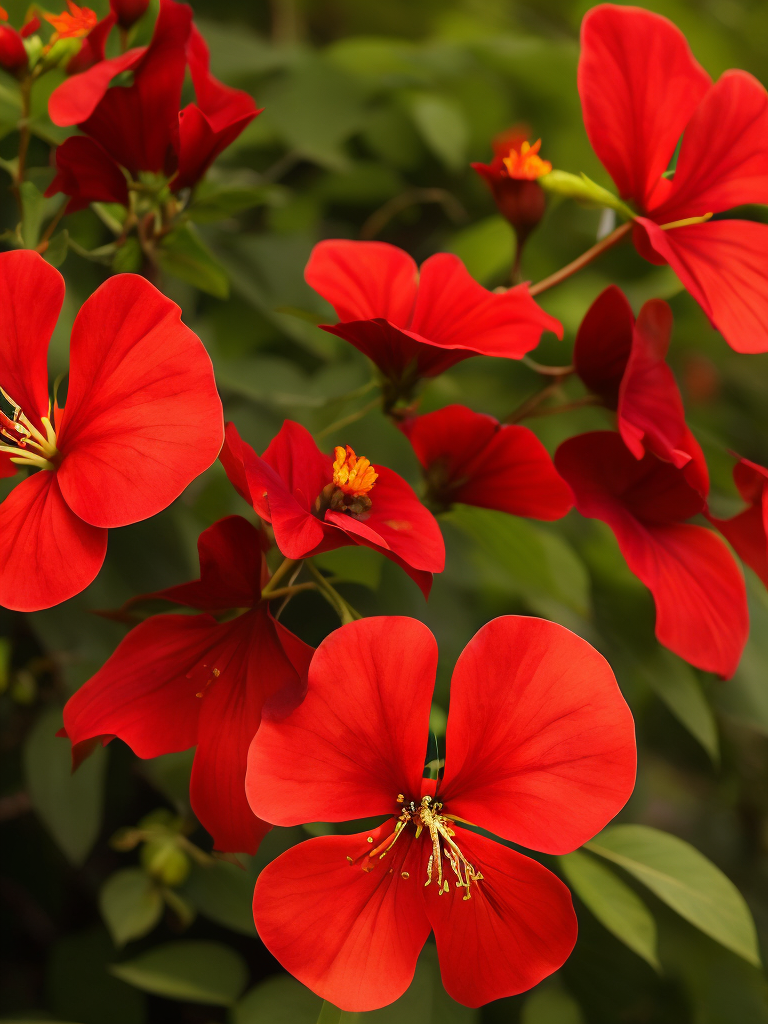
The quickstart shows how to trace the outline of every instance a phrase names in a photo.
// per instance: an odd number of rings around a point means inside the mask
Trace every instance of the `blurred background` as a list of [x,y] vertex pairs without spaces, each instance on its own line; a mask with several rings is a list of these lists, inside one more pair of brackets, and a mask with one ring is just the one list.
[[[576,86],[579,23],[590,4],[559,0],[197,0],[191,5],[211,49],[213,74],[252,93],[265,110],[210,171],[207,188],[238,187],[252,192],[252,208],[226,219],[206,218],[204,189],[196,224],[212,258],[201,267],[170,266],[160,285],[180,306],[212,355],[228,418],[260,452],[288,417],[318,432],[362,408],[372,370],[357,351],[314,325],[335,320],[328,306],[303,283],[302,270],[313,244],[323,237],[378,238],[404,247],[419,261],[439,250],[455,251],[487,288],[507,283],[515,239],[469,161],[490,161],[493,135],[523,121],[554,166],[612,185],[587,144]],[[0,1018],[90,1024],[313,1024],[321,1002],[286,976],[256,938],[249,909],[254,878],[264,864],[293,843],[334,826],[273,831],[244,869],[188,854],[187,841],[207,852],[211,842],[191,818],[187,802],[191,752],[142,762],[117,740],[70,777],[68,743],[55,737],[64,700],[110,655],[126,628],[91,613],[198,575],[197,534],[224,514],[249,512],[216,464],[160,517],[110,534],[107,564],[90,590],[59,608],[26,616],[0,610]],[[450,673],[458,653],[482,623],[499,614],[521,612],[553,618],[584,636],[609,658],[636,717],[640,749],[639,786],[620,819],[665,829],[698,847],[736,883],[752,908],[762,940],[768,938],[768,596],[747,569],[753,632],[736,678],[722,684],[657,646],[651,596],[629,572],[607,527],[572,512],[563,522],[547,525],[459,507],[442,518],[449,559],[428,603],[398,568],[369,551],[341,549],[321,563],[348,581],[340,590],[360,613],[415,615],[435,631],[442,654],[432,722],[439,740],[445,724]],[[580,935],[576,951],[560,973],[533,993],[473,1011],[452,1004],[441,991],[433,949],[428,946],[411,989],[396,1006],[360,1018],[403,1024],[761,1024],[768,1021],[768,988],[763,972],[688,924],[627,875],[620,875],[650,909],[658,930],[658,963],[652,964],[620,943],[578,899]],[[689,421],[710,462],[714,514],[731,515],[743,507],[731,482],[732,451],[768,465],[768,356],[739,356],[730,350],[668,268],[651,267],[626,244],[540,300],[566,327],[563,343],[547,335],[535,358],[566,365],[581,316],[608,282],[620,283],[636,310],[651,296],[668,299],[676,317],[670,360],[683,392]],[[642,5],[676,21],[711,76],[739,66],[768,82],[768,5],[762,0],[662,0]],[[423,410],[458,401],[502,418],[539,387],[535,372],[509,361],[473,358],[424,388]],[[554,199],[522,256],[523,279],[536,281],[563,266],[595,242],[601,212]],[[401,434],[375,410],[322,442],[349,445],[418,484],[417,462]],[[68,297],[50,352],[52,377],[66,369],[69,330],[78,307],[109,271],[71,250],[62,266]],[[65,135],[45,118],[46,93],[59,81],[53,73],[36,97],[31,176],[42,190],[51,178],[50,148]],[[338,624],[333,611],[310,593],[291,602],[282,621],[314,645]],[[610,425],[598,409],[527,421],[551,451],[568,435]],[[111,240],[102,220],[89,209],[67,219],[71,239],[86,253]],[[10,78],[0,75],[0,158],[17,152]],[[5,171],[0,171],[0,227],[16,225]],[[21,24],[27,0],[7,0],[11,23]],[[579,382],[568,383],[563,398],[579,398]]]

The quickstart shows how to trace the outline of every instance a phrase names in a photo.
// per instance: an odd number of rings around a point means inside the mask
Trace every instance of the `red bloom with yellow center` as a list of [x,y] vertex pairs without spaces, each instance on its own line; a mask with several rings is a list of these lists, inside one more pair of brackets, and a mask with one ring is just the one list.
[[87,35],[94,27],[98,20],[96,13],[87,7],[80,7],[71,0],[67,0],[68,11],[57,15],[49,14],[44,14],[44,18],[52,25],[60,38],[81,38]]
[[734,349],[741,352],[768,352],[768,225],[740,219],[733,209],[747,204],[768,204],[768,92],[754,77],[741,70],[726,71],[715,84],[694,58],[683,34],[667,18],[639,8],[602,4],[589,11],[582,22],[578,83],[586,129],[595,152],[615,182],[622,197],[634,202],[641,216],[636,218],[633,239],[640,254],[654,264],[669,264],[714,325]]
[[[150,758],[196,746],[190,786],[191,807],[212,836],[216,850],[253,854],[270,825],[256,818],[249,809],[244,790],[247,749],[263,718],[285,716],[303,699],[312,649],[275,621],[260,593],[269,580],[260,532],[240,516],[230,516],[211,526],[199,537],[200,579],[130,601],[129,607],[150,597],[201,610],[199,615],[159,614],[134,627],[99,671],[68,702],[64,710],[65,730],[73,745],[73,760],[76,766],[98,742],[120,737],[139,757]],[[234,618],[218,621],[212,614],[235,608],[248,610]]]
[[422,622],[402,617],[366,618],[333,632],[319,647],[311,663],[306,700],[282,722],[265,722],[250,747],[246,780],[247,798],[256,815],[283,826],[319,820],[333,822],[386,814],[386,822],[373,831],[311,839],[282,854],[260,874],[254,894],[254,918],[261,939],[281,964],[316,993],[346,1011],[370,1011],[396,1000],[410,984],[420,950],[433,930],[445,989],[460,1003],[473,1007],[526,990],[560,967],[575,944],[577,925],[568,889],[538,862],[473,830],[474,825],[502,839],[548,854],[566,854],[592,837],[621,809],[632,791],[635,774],[634,724],[608,664],[588,643],[554,622],[508,615],[484,626],[460,655],[453,674],[444,771],[438,782],[423,777],[437,656],[436,640]]
[[145,279],[128,273],[110,278],[84,303],[75,320],[70,345],[71,362],[65,407],[51,406],[47,381],[47,348],[64,300],[64,281],[61,274],[31,250],[0,253],[0,391],[8,404],[0,420],[0,475],[13,475],[17,465],[33,470],[0,505],[0,605],[25,612],[50,607],[79,593],[96,577],[106,554],[108,529],[137,522],[161,512],[216,459],[223,439],[223,416],[210,359],[199,339],[181,321],[181,310]]
[[261,457],[241,439],[233,424],[228,424],[221,460],[232,484],[265,522],[271,523],[278,548],[288,558],[299,559],[354,543],[376,549],[401,566],[428,596],[434,574],[444,568],[445,549],[440,529],[431,513],[422,505],[409,485],[389,468],[371,464],[367,458],[357,457],[350,447],[335,449],[335,461],[319,450],[307,429],[288,419]]

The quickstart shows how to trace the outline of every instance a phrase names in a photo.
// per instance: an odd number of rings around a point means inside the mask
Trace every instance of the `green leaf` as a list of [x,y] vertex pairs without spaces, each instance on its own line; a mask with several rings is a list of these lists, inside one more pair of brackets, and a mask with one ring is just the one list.
[[768,735],[768,687],[766,683],[766,666],[768,662],[768,594],[762,583],[751,572],[747,572],[746,578],[751,628],[748,640],[736,673],[726,686],[718,686],[715,695],[718,707],[731,717],[764,735]]
[[66,857],[74,864],[83,864],[99,834],[102,818],[106,750],[100,747],[72,774],[70,745],[68,740],[55,736],[62,725],[61,711],[51,708],[43,713],[27,738],[24,750],[24,762],[27,787],[34,809]]
[[192,201],[186,210],[190,218],[197,223],[208,223],[231,217],[240,212],[267,203],[271,191],[269,187],[225,187],[204,189],[199,186]]
[[176,229],[165,238],[162,245],[157,251],[157,259],[162,270],[209,294],[222,299],[227,298],[229,291],[229,282],[226,272],[203,242],[190,223]]
[[21,234],[25,247],[33,249],[37,246],[45,210],[45,197],[32,181],[23,181],[19,187],[22,205],[22,211]]
[[654,919],[647,907],[632,889],[599,861],[579,851],[560,857],[560,864],[570,886],[599,921],[613,934],[656,969],[660,970],[657,952],[657,931]]
[[482,284],[488,284],[511,267],[515,252],[515,242],[513,229],[502,216],[492,216],[476,223],[455,234],[446,247],[447,251],[453,252],[460,257],[473,277]]
[[43,254],[45,260],[55,267],[61,266],[66,258],[69,247],[69,232],[65,229],[54,236],[48,243],[48,245]]
[[141,868],[128,868],[111,875],[102,887],[99,897],[99,908],[116,946],[121,946],[130,940],[141,937],[153,929],[160,919],[163,909],[163,900],[159,888]]
[[520,1019],[520,1024],[584,1024],[584,1018],[578,1004],[572,997],[562,990],[551,988],[538,989],[526,999]]
[[760,962],[755,925],[745,900],[734,884],[698,850],[677,837],[645,825],[616,825],[605,830],[586,845],[587,849],[619,865],[643,883],[661,899],[697,928],[754,965],[759,966]]
[[144,991],[174,999],[207,1004],[231,1006],[236,1002],[247,982],[248,970],[244,959],[233,950],[219,943],[204,941],[178,941],[156,947],[130,961],[111,965],[110,970],[113,975]]
[[715,764],[719,763],[719,741],[716,721],[712,710],[703,693],[698,679],[693,669],[684,661],[665,649],[660,648],[652,660],[637,664],[637,670],[672,713],[697,740],[707,752]]
[[249,991],[231,1012],[231,1024],[316,1024],[323,1001],[289,974],[270,978]]
[[411,116],[425,143],[445,166],[452,170],[460,170],[466,162],[466,152],[469,135],[468,127],[462,111],[450,100],[438,94],[423,93],[414,95],[411,99],[409,107]]
[[576,200],[590,206],[607,207],[615,210],[628,220],[634,219],[634,212],[617,197],[606,189],[589,179],[585,174],[575,175],[564,171],[554,170],[538,179],[540,184],[547,190]]
[[255,878],[253,873],[226,862],[219,861],[207,866],[193,864],[190,875],[180,893],[203,915],[223,926],[246,935],[256,936],[252,907]]
[[138,238],[134,235],[130,235],[116,248],[112,262],[112,269],[114,273],[135,273],[140,270],[143,260],[143,252]]

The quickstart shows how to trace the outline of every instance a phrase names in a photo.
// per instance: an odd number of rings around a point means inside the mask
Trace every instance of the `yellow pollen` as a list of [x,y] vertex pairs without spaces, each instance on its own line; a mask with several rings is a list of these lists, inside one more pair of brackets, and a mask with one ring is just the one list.
[[364,457],[357,457],[353,449],[349,445],[345,447],[337,446],[334,451],[335,459],[333,466],[333,484],[344,494],[352,496],[366,495],[373,487],[378,475],[372,467],[369,460]]
[[507,157],[502,159],[509,178],[521,180],[535,180],[551,172],[552,168],[551,162],[541,159],[538,155],[541,144],[541,138],[532,145],[526,141],[522,142],[519,152],[512,147]]

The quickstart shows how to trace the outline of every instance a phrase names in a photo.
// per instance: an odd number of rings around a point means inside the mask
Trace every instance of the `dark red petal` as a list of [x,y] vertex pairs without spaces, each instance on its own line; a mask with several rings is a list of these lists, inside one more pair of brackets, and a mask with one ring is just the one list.
[[417,281],[417,267],[412,258],[402,250],[388,243],[331,239],[319,243],[313,250],[305,270],[305,278],[308,284],[332,305],[340,321],[352,321],[382,318],[398,326],[407,327],[416,301]]
[[149,4],[149,0],[110,0],[110,6],[122,28],[129,29],[143,16]]
[[744,500],[753,503],[760,503],[764,494],[766,483],[768,483],[768,469],[753,462],[742,458],[735,466],[733,472],[734,481],[741,496]]
[[34,251],[21,249],[0,254],[0,307],[3,312],[0,321],[0,385],[37,428],[41,429],[40,417],[47,415],[49,405],[47,363],[48,344],[64,300],[65,287],[62,275]]
[[110,12],[106,17],[99,21],[83,40],[79,52],[74,55],[66,65],[66,71],[68,75],[81,74],[99,62],[105,60],[105,49],[107,38],[117,19],[114,13]]
[[93,201],[118,203],[128,206],[128,192],[126,179],[119,167],[105,151],[93,140],[83,136],[74,136],[65,140],[55,151],[57,174],[44,194],[48,197],[61,192],[71,197],[67,208],[69,213],[87,207]]
[[438,346],[454,349],[458,348],[484,355],[518,359],[537,346],[544,330],[550,330],[562,339],[563,329],[559,322],[541,309],[529,294],[527,285],[521,284],[501,294],[490,292],[475,281],[457,256],[439,252],[425,261],[421,268],[417,300],[409,330]]
[[48,112],[53,123],[61,127],[79,124],[88,119],[105,95],[113,78],[125,71],[137,67],[147,50],[146,46],[132,49],[112,59],[101,61],[82,73],[67,79],[53,91],[49,99]]
[[217,458],[223,439],[223,417],[210,359],[200,340],[181,321],[181,309],[142,277],[126,274],[110,278],[85,302],[75,321],[71,343],[71,366],[67,399],[58,434],[63,460],[59,474],[62,491],[70,507],[88,523],[105,527],[121,526],[150,517],[166,507]]
[[391,821],[378,832],[316,838],[295,846],[270,863],[259,875],[254,894],[254,917],[259,936],[278,961],[301,982],[330,1003],[349,1012],[374,1010],[390,1003],[403,994],[413,978],[418,956],[430,932],[421,893],[419,843],[412,842],[412,834],[404,835],[384,861],[369,873],[347,859],[363,856],[369,849],[369,835],[377,842],[393,829]]
[[657,299],[644,303],[634,329],[631,352],[620,387],[618,409],[618,426],[623,440],[634,456],[640,460],[647,450],[680,468],[691,460],[693,453],[686,451],[685,444],[688,436],[682,399],[673,374],[665,361],[673,324],[672,312],[666,302]]
[[466,1006],[475,1007],[528,990],[562,966],[574,947],[577,935],[577,922],[569,890],[554,874],[535,861],[485,837],[457,827],[455,841],[472,865],[483,874],[483,879],[473,886],[470,900],[463,899],[463,890],[455,888],[452,872],[446,869],[452,890],[439,896],[434,883],[423,890],[427,914],[435,934],[443,984],[449,996]]
[[19,483],[0,506],[0,605],[18,611],[34,611],[54,606],[80,593],[95,579],[105,558],[107,545],[107,531],[90,526],[71,511],[60,491],[56,473],[42,470]]
[[522,426],[500,424],[493,418],[455,404],[416,419],[405,429],[429,480],[435,479],[436,497],[455,502],[496,509],[517,515],[549,520],[563,517],[572,505],[570,489],[555,470],[548,452],[533,432]]
[[705,96],[687,125],[671,185],[659,190],[664,199],[661,207],[657,201],[652,204],[654,219],[661,223],[723,211],[740,205],[768,203],[768,94],[762,84],[744,70],[726,71]]
[[437,660],[436,640],[426,626],[414,619],[387,616],[366,618],[344,626],[330,634],[318,647],[310,667],[306,700],[279,726],[265,720],[250,747],[246,785],[249,802],[255,814],[274,824],[291,825],[317,820],[340,821],[397,811],[396,797],[401,794],[407,799],[419,799],[428,730],[428,724]]
[[573,363],[577,373],[589,390],[600,396],[609,408],[614,409],[618,406],[620,384],[631,352],[634,323],[634,318],[631,307],[623,292],[616,285],[611,285],[602,292],[589,308],[578,330],[573,353]]
[[[658,641],[692,664],[728,679],[736,669],[748,634],[749,622],[743,577],[727,548],[708,528],[678,523],[686,507],[684,473],[650,455],[637,463],[615,434],[598,432],[569,439],[560,446],[555,458],[556,466],[572,486],[579,511],[586,516],[603,520],[612,528],[630,570],[652,591],[657,610],[656,633]],[[626,484],[632,475],[628,460],[633,460],[637,475],[632,485]],[[675,485],[675,473],[683,483]]]
[[739,353],[768,352],[768,225],[741,220],[720,220],[664,231],[648,219],[640,218],[635,223],[643,228],[651,248],[671,266],[684,285],[731,347]]
[[469,349],[457,348],[445,348],[417,334],[398,327],[383,319],[349,321],[332,326],[324,325],[323,329],[349,342],[370,359],[388,379],[403,384],[405,390],[418,379],[437,376],[457,363],[478,353]]
[[711,80],[694,58],[682,32],[666,18],[640,8],[602,4],[589,11],[582,22],[581,37],[582,48],[578,72],[578,85],[586,130],[595,151],[615,182],[622,196],[644,205],[672,157],[679,139],[698,104],[710,87]]
[[225,426],[225,440],[219,458],[230,482],[241,497],[249,504],[253,505],[253,500],[248,485],[244,463],[251,452],[255,457],[255,452],[240,436],[234,423],[228,422]]
[[259,727],[265,702],[276,695],[292,710],[303,697],[306,690],[306,674],[312,650],[302,643],[305,653],[304,676],[300,675],[283,649],[277,626],[264,605],[221,627],[222,638],[216,650],[210,650],[211,670],[221,672],[204,689],[190,789],[191,808],[213,838],[215,850],[254,854],[261,840],[271,826],[255,817],[249,808],[245,790],[245,780],[248,748]]
[[448,812],[516,843],[544,852],[562,854],[575,849],[602,829],[625,804],[634,787],[636,758],[633,720],[608,663],[590,644],[556,623],[524,616],[505,616],[494,619],[480,630],[465,648],[454,669],[446,741],[446,766],[438,796]]
[[768,522],[768,492],[766,492],[761,503],[751,507],[729,519],[720,519],[710,515],[708,519],[712,524],[729,542],[743,562],[755,572],[764,584],[768,588],[768,532],[766,526]]

